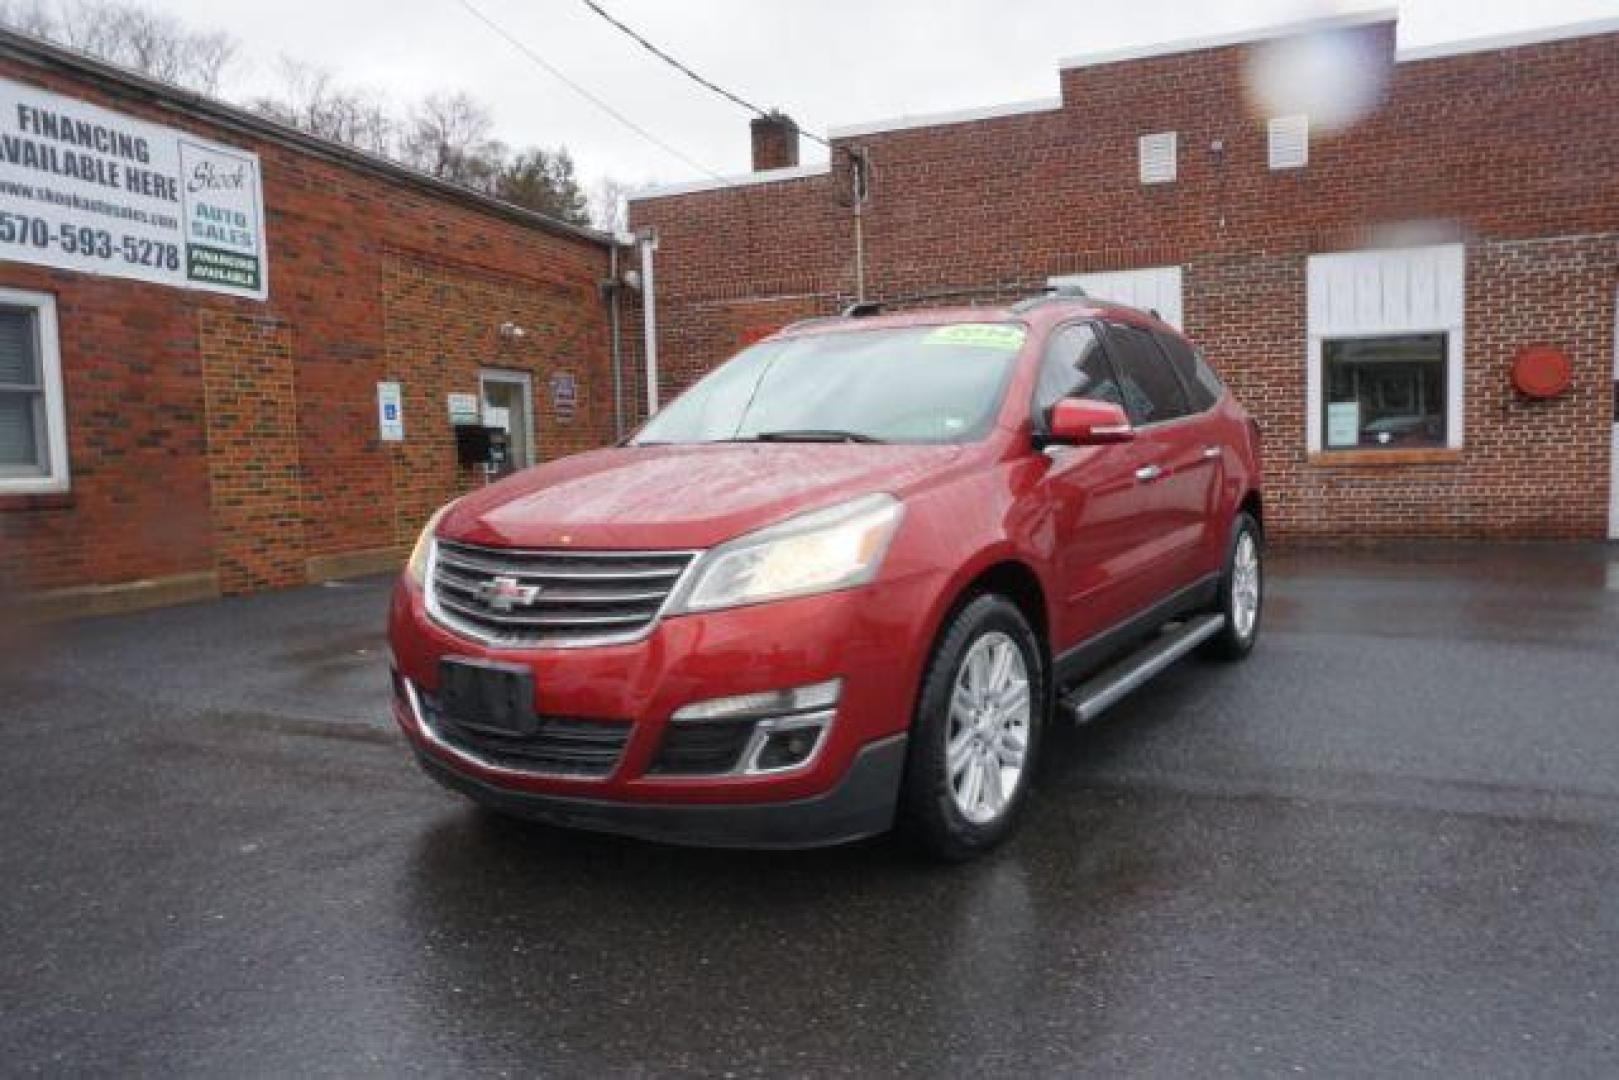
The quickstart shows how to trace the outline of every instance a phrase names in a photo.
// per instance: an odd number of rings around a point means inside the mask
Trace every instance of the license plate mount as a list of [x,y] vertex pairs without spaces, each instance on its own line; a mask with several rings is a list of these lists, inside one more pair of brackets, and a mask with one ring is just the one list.
[[439,709],[447,719],[462,727],[504,735],[530,735],[536,733],[538,722],[534,707],[534,674],[525,666],[468,658],[446,658],[440,661]]

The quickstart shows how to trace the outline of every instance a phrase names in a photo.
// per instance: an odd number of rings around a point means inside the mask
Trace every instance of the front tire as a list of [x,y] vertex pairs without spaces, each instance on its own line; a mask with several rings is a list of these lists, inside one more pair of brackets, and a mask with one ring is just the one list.
[[1009,836],[1026,801],[1045,718],[1045,666],[1039,642],[1020,610],[1002,595],[980,595],[963,606],[950,620],[929,662],[912,727],[901,807],[901,824],[932,856],[960,862],[988,851]]
[[1224,572],[1221,577],[1216,610],[1225,616],[1224,626],[1207,643],[1206,654],[1216,659],[1231,662],[1243,659],[1252,651],[1258,635],[1263,596],[1262,537],[1256,520],[1246,512],[1239,512],[1233,523]]

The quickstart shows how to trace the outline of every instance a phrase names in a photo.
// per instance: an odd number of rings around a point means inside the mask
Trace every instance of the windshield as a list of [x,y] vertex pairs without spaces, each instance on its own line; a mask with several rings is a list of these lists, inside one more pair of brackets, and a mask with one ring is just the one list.
[[1011,367],[1027,331],[1019,324],[963,323],[802,336],[765,342],[745,350],[693,386],[647,424],[633,441],[634,445],[728,441],[838,441],[932,443],[966,442],[981,437],[993,423]]

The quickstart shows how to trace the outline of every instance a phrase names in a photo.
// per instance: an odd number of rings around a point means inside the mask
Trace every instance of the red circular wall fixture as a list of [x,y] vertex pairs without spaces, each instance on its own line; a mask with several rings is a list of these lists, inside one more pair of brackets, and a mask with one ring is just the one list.
[[1512,383],[1518,391],[1528,397],[1540,399],[1556,397],[1568,389],[1572,379],[1572,364],[1566,353],[1556,347],[1545,345],[1532,345],[1521,350],[1514,360],[1511,371]]

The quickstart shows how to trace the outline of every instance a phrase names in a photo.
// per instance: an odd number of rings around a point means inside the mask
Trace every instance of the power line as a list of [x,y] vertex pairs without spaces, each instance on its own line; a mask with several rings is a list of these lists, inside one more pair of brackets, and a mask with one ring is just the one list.
[[455,0],[459,5],[491,31],[506,41],[533,63],[627,128],[655,146],[694,169],[728,186],[730,182],[723,176],[699,163],[640,125],[580,84],[542,57],[525,43],[492,19],[468,0]]
[[[773,114],[706,78],[647,39],[635,30],[615,17],[594,0],[581,0],[585,5],[607,22],[632,39],[646,50],[700,85],[762,118],[775,119]],[[803,136],[829,149],[831,145],[827,139],[810,132],[800,131]]]

